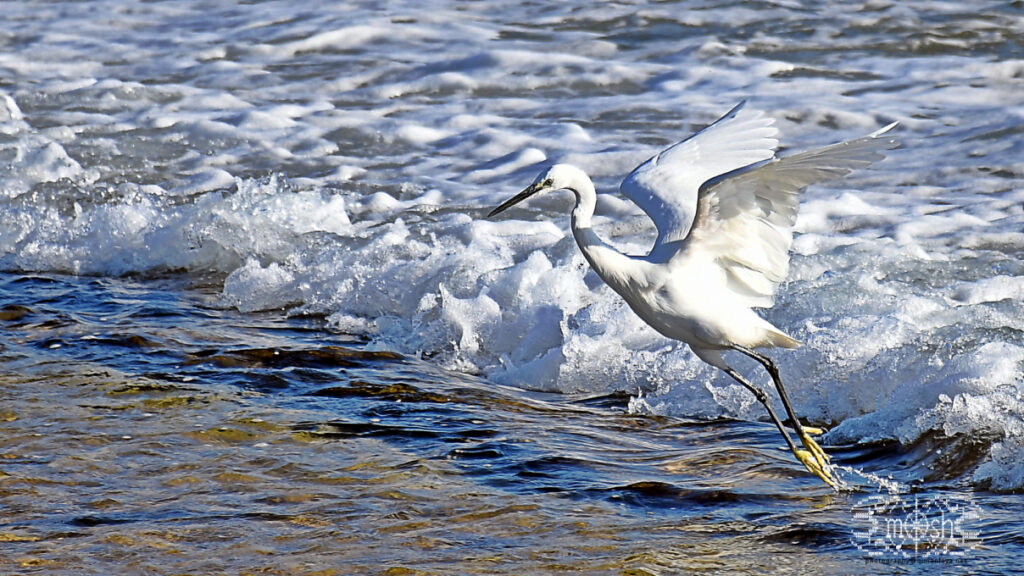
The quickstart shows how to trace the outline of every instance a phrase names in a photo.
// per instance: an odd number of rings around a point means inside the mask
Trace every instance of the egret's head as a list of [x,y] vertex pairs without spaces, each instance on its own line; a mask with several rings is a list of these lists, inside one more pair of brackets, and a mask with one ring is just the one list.
[[567,189],[574,189],[574,183],[582,172],[579,168],[566,164],[555,164],[544,171],[536,178],[532,184],[516,195],[492,210],[487,217],[492,217],[536,194],[554,190]]

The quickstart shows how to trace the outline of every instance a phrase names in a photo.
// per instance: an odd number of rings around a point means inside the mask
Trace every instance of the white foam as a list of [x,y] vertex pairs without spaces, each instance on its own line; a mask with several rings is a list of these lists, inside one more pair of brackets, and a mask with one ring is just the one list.
[[1024,277],[1016,276],[1000,275],[960,284],[954,291],[951,297],[956,303],[964,305],[972,305],[989,302],[998,302],[1004,300],[1013,300],[1020,301],[1024,300]]
[[[237,269],[224,281],[224,296],[229,299],[235,307],[244,312],[250,312],[266,310],[282,310],[300,302],[294,275],[274,261],[264,268],[255,258],[249,258],[243,266]],[[237,294],[249,296],[244,299],[233,296]]]
[[1017,419],[1014,426],[1008,427],[1008,431],[1002,439],[991,446],[989,453],[989,460],[980,465],[974,474],[974,479],[981,484],[987,485],[993,490],[1006,492],[1019,491],[1024,484],[1024,432],[1019,421],[1020,409],[1019,405],[1011,416]]
[[398,129],[396,133],[397,137],[408,142],[418,145],[425,145],[450,136],[453,134],[447,131],[429,127],[406,124]]
[[0,176],[0,195],[12,198],[21,195],[39,183],[54,182],[62,179],[75,180],[87,185],[97,178],[96,170],[85,171],[76,160],[68,155],[63,145],[76,139],[75,133],[64,126],[44,131],[36,131],[26,122],[18,104],[11,96],[0,92],[0,132],[11,137],[13,141],[7,144],[4,151],[7,167]]
[[18,129],[23,125],[20,121],[24,118],[23,114],[17,104],[11,96],[0,91],[0,103],[4,104],[0,110],[0,125],[5,133],[10,133],[14,130]]

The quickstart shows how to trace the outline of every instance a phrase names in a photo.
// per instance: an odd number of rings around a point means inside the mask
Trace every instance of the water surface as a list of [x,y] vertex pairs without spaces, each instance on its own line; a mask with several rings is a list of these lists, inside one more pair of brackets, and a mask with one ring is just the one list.
[[[1015,3],[686,2],[525,5],[511,2],[306,5],[272,1],[248,4],[183,2],[0,3],[0,427],[0,571],[7,573],[556,574],[789,573],[1008,573],[1019,571],[1024,445],[1024,166],[1023,13]],[[588,269],[568,232],[568,196],[551,195],[487,221],[481,217],[555,160],[577,163],[608,193],[635,164],[744,101],[776,118],[784,153],[866,134],[895,120],[903,147],[869,169],[804,192],[789,276],[767,318],[805,345],[775,354],[800,414],[833,430],[824,438],[853,491],[834,494],[795,463],[746,391],[647,328]],[[630,254],[649,248],[653,230],[640,210],[613,194],[602,194],[595,220],[599,233]],[[892,520],[914,512],[926,519],[958,517],[963,540],[951,544]]]

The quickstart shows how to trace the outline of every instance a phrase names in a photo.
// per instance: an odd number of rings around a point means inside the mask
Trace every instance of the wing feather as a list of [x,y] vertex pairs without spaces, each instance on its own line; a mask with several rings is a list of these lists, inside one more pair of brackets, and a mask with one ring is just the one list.
[[774,119],[766,117],[762,112],[743,108],[746,102],[742,102],[724,116],[687,139],[672,146],[640,165],[623,180],[620,190],[643,210],[654,221],[659,233],[654,251],[659,251],[661,246],[682,240],[689,234],[697,209],[699,190],[704,183],[716,177],[771,158],[777,145],[777,129],[772,126]]
[[883,151],[898,146],[894,139],[885,136],[896,124],[890,125],[867,136],[782,158],[765,161],[712,178],[700,186],[694,223],[688,241],[677,246],[675,256],[691,250],[712,254],[727,272],[729,287],[735,292],[745,297],[751,307],[767,307],[773,304],[775,290],[787,275],[792,234],[798,211],[798,193],[809,185],[842,176],[884,157]]

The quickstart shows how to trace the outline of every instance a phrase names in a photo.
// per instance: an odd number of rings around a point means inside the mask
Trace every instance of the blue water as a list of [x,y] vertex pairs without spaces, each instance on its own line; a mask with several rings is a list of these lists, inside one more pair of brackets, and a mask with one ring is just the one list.
[[[780,569],[834,573],[935,573],[1011,573],[1021,552],[1019,497],[973,492],[973,506],[981,514],[963,521],[963,529],[976,532],[955,558],[900,559],[861,536],[871,524],[857,515],[884,491],[862,476],[858,491],[835,494],[793,463],[769,424],[728,420],[701,421],[627,414],[627,395],[597,396],[529,392],[438,369],[423,360],[368,349],[364,340],[326,330],[321,319],[287,319],[278,314],[243,314],[216,306],[212,288],[177,277],[145,280],[6,275],[0,291],[4,299],[3,453],[4,569],[66,574],[219,572],[384,573],[388,568],[447,573],[674,572],[704,569],[727,573],[754,573],[781,557]],[[829,447],[838,464],[865,474],[888,474],[905,483],[928,475],[933,461],[922,446],[854,445]],[[955,464],[896,499],[968,497]],[[979,458],[969,447],[959,457]]]
[[[1024,441],[1024,170],[1023,13],[1014,3],[702,3],[521,5],[503,2],[306,6],[288,2],[212,3],[184,2],[3,3],[0,7],[0,394],[0,572],[81,574],[618,573],[1019,573]],[[853,491],[834,494],[795,462],[750,396],[688,352],[650,331],[587,267],[568,232],[569,197],[551,195],[489,222],[481,217],[555,160],[579,164],[608,193],[638,163],[743,101],[775,117],[784,154],[868,133],[894,120],[902,147],[871,168],[803,192],[789,275],[766,318],[804,343],[799,350],[774,352],[799,414],[832,430],[822,439]],[[625,252],[644,252],[654,231],[639,209],[615,194],[600,195],[597,232]],[[904,528],[907,509],[924,519],[960,519],[956,543]]]

